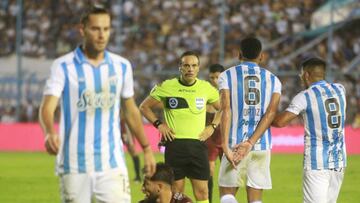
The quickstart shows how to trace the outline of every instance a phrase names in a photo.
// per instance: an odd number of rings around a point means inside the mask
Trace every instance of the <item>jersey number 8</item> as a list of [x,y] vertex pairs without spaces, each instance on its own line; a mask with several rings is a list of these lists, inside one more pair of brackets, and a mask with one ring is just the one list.
[[258,77],[256,76],[246,76],[244,79],[245,98],[244,99],[246,104],[249,105],[256,105],[259,103],[260,99],[260,91],[257,87],[256,89],[256,83],[258,83],[260,81]]
[[339,114],[339,106],[338,102],[336,98],[330,98],[326,100],[325,101],[325,106],[327,114],[327,122],[329,127],[332,128],[337,128],[339,127],[341,122],[341,118]]

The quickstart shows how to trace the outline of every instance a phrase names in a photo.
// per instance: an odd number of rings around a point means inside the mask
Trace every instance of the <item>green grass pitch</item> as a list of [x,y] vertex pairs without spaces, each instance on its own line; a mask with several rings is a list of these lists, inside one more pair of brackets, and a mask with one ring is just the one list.
[[[60,202],[58,178],[54,175],[54,168],[55,158],[44,153],[20,153],[0,152],[0,203],[56,203]],[[302,202],[302,155],[284,155],[274,154],[272,158],[271,168],[273,184],[273,189],[264,192],[263,202],[270,203],[298,203]],[[348,156],[348,166],[345,172],[345,176],[339,198],[337,203],[347,203],[360,202],[360,156]],[[131,182],[132,202],[137,202],[144,197],[141,191],[141,184]],[[131,181],[134,177],[133,167],[130,156],[126,155]],[[213,199],[215,203],[219,202],[217,183],[217,176],[215,176],[214,193]],[[238,202],[246,202],[246,196],[242,188],[237,195]],[[192,194],[191,185],[187,181],[186,188],[186,194],[193,198]],[[159,162],[163,160],[162,154],[157,154],[156,157]],[[216,175],[217,174],[219,163],[217,163]]]

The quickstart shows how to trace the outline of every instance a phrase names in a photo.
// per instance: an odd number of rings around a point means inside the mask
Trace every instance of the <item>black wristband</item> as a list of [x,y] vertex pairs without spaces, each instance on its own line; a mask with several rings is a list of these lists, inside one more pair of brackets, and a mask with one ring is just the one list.
[[162,122],[158,119],[154,121],[153,124],[154,127],[156,128],[160,127],[158,126],[162,124]]

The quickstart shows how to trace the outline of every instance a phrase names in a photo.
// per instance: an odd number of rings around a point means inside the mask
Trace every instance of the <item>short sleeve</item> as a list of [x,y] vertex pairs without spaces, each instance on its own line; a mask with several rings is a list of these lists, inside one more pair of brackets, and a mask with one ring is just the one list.
[[219,93],[213,86],[208,83],[209,87],[208,89],[207,87],[209,94],[209,96],[207,102],[208,103],[210,104],[215,102],[219,100]]
[[52,95],[58,97],[60,97],[62,94],[64,88],[65,82],[65,70],[64,70],[66,67],[65,61],[64,63],[60,63],[58,60],[54,61],[50,69],[50,75],[46,82],[43,94],[46,95]]
[[218,86],[219,90],[224,89],[229,89],[228,83],[228,79],[226,73],[228,72],[226,71],[225,71],[221,73],[219,77],[218,84]]
[[159,101],[161,101],[161,87],[159,85],[155,85],[152,89],[150,93],[150,96],[155,99]]
[[131,64],[129,62],[127,63],[122,63],[122,72],[124,76],[123,89],[122,87],[121,97],[124,98],[129,98],[133,96],[134,94],[134,87],[133,76],[133,72]]
[[279,77],[275,77],[275,80],[274,83],[275,81],[274,86],[274,93],[278,93],[281,94],[281,91],[282,85],[279,79],[277,78]]
[[306,109],[306,103],[307,105],[306,99],[304,93],[305,92],[301,92],[295,96],[292,100],[290,104],[286,110],[287,111],[295,114],[298,115],[303,111]]

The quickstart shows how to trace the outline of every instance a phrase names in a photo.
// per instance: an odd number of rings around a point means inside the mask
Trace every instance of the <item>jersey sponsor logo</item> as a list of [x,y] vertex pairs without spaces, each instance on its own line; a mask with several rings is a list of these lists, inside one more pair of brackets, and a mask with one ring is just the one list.
[[177,91],[181,92],[194,93],[196,93],[196,90],[189,89],[191,90],[185,89],[180,89]]
[[199,111],[200,110],[205,106],[205,102],[204,98],[196,98],[195,101],[196,107]]
[[246,126],[250,125],[254,125],[257,126],[260,121],[261,120],[252,120],[242,119],[239,123],[239,127],[241,127],[245,125]]
[[81,94],[78,102],[77,103],[78,110],[81,111],[91,110],[92,111],[96,109],[96,108],[109,109],[114,105],[115,101],[115,94],[107,91],[99,92],[101,93],[96,93],[95,91],[89,90],[84,90]]

